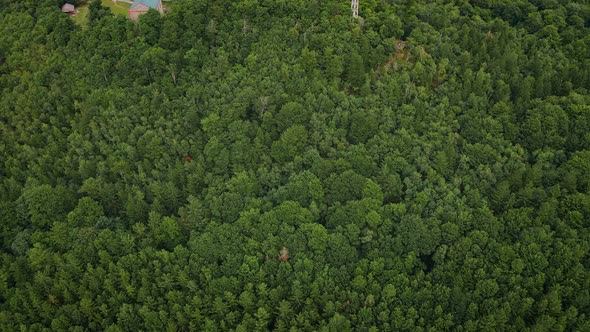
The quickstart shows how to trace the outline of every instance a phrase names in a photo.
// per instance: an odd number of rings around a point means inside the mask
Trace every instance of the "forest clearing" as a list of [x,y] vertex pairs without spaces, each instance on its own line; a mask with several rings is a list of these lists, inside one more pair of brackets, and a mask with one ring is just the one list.
[[[103,0],[102,3],[103,6],[110,9],[113,14],[123,16],[127,16],[130,7],[132,2],[122,1],[107,0]],[[87,17],[89,10],[88,8],[92,0],[90,0],[76,7],[78,11],[77,15],[72,16],[72,20],[79,25],[84,26],[89,22]]]

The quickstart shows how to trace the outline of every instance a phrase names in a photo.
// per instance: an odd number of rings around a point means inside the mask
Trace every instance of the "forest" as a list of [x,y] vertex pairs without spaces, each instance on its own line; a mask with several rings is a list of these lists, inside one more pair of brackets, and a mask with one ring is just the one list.
[[0,331],[590,331],[590,1],[584,0],[360,0],[358,19],[352,17],[350,0],[177,0],[164,2],[170,9],[165,15],[151,9],[136,22],[114,13],[99,0],[89,0],[87,23],[82,26],[60,10],[65,0],[0,0]]

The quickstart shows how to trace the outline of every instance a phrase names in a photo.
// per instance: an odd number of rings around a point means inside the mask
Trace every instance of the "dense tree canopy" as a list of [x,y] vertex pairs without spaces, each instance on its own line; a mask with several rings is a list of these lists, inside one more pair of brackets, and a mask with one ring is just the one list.
[[60,0],[0,0],[0,330],[217,331],[393,331],[590,331],[590,34],[590,5],[587,1],[559,0],[477,1],[455,0],[417,1],[360,0],[360,20],[352,19],[349,1],[219,0],[174,0],[165,16],[151,10],[136,22],[113,14],[98,1],[89,1],[89,23],[81,27],[60,11]]

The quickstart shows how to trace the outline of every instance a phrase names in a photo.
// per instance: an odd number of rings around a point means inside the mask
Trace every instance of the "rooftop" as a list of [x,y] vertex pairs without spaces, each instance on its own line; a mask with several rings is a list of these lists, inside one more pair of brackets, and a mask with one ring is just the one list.
[[75,9],[74,5],[67,3],[62,6],[62,12],[64,12],[66,13],[75,11]]
[[131,6],[131,8],[139,4],[143,4],[151,8],[156,9],[157,9],[158,5],[160,2],[160,0],[135,0]]

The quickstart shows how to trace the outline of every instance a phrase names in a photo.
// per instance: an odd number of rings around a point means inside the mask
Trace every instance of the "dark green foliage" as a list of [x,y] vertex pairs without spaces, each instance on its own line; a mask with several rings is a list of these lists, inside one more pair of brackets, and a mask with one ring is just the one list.
[[164,15],[152,10],[135,22],[112,14],[99,0],[89,2],[89,25],[80,27],[59,10],[64,1],[0,0],[0,331],[128,331],[590,331],[590,60],[590,5],[583,1],[360,1],[361,20],[352,20],[347,1],[228,1],[176,0],[163,3],[172,9]]
[[353,88],[358,89],[364,84],[365,80],[365,74],[364,63],[363,59],[359,53],[355,52],[350,55],[350,56],[347,60],[348,65],[346,72],[346,78]]
[[[160,31],[162,30],[162,26],[160,14],[158,11],[151,9],[148,12],[140,16],[137,28],[140,34],[145,40],[146,43],[150,45],[155,45],[160,39]],[[169,28],[165,30],[174,33],[174,30]],[[166,44],[169,44],[173,41],[170,41]],[[166,37],[171,38],[171,35]],[[164,39],[161,41],[165,43]]]
[[107,7],[102,6],[102,0],[91,0],[91,1],[88,7],[89,12],[88,15],[88,19],[91,24],[96,22],[110,13],[110,9]]

